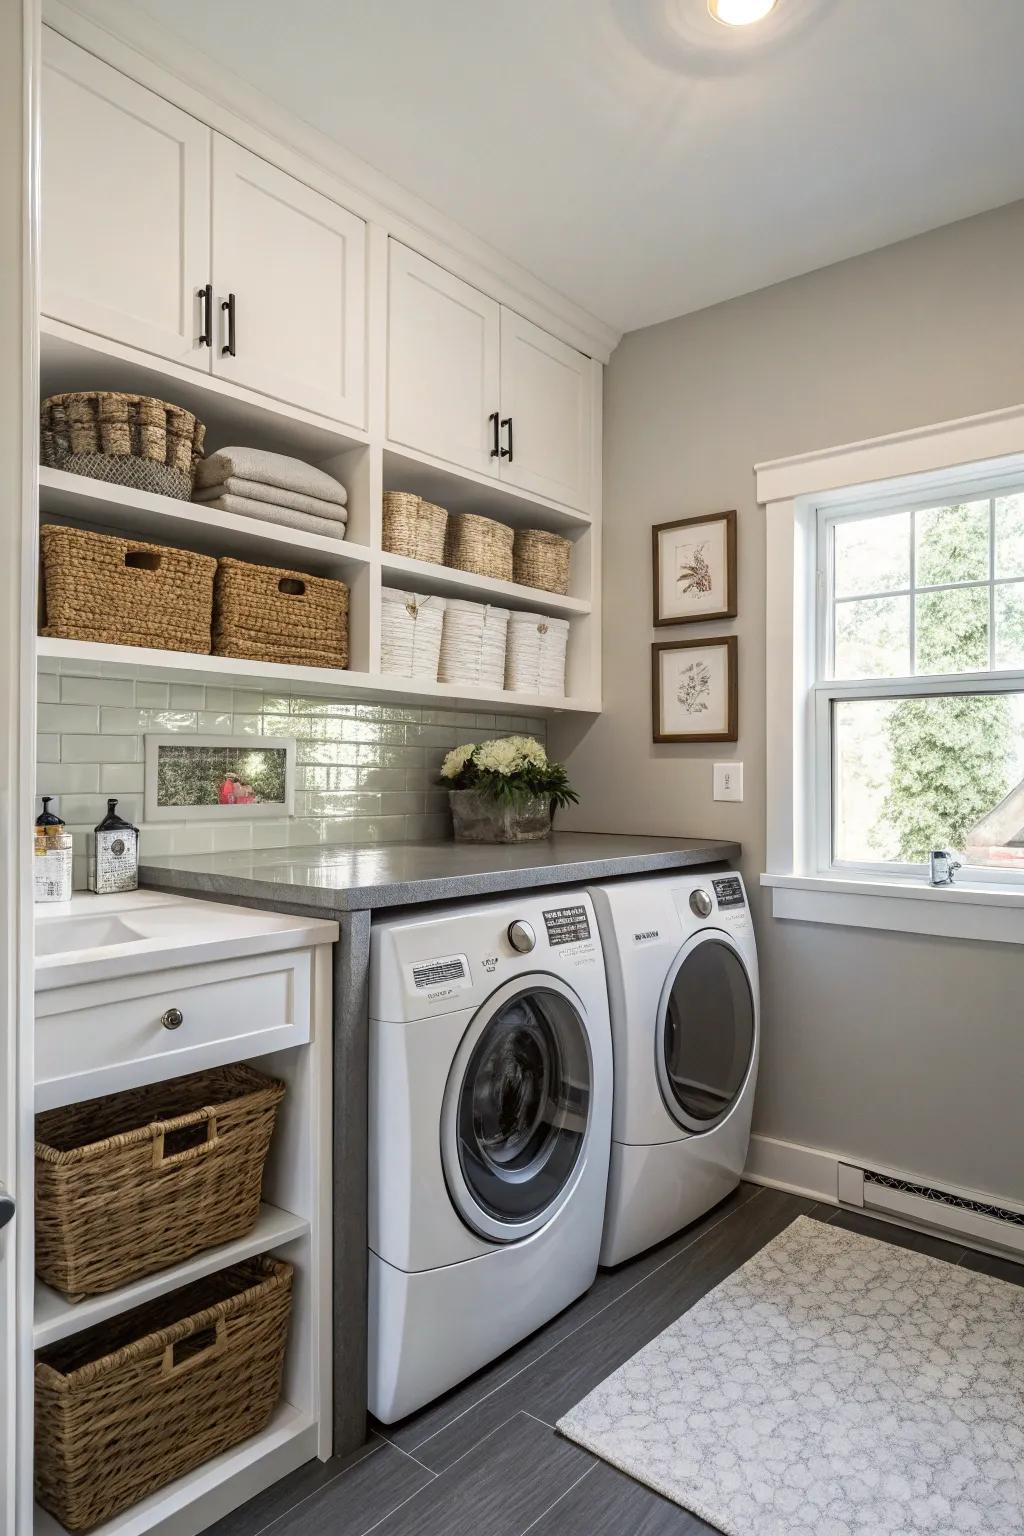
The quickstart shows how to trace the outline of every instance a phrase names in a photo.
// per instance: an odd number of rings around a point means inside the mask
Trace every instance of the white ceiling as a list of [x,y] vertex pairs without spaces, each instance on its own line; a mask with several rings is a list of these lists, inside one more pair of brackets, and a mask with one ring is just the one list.
[[708,305],[1024,196],[1024,0],[780,0],[772,18],[747,32],[724,28],[707,18],[705,0],[256,0],[134,0],[149,15],[609,323],[627,330]]

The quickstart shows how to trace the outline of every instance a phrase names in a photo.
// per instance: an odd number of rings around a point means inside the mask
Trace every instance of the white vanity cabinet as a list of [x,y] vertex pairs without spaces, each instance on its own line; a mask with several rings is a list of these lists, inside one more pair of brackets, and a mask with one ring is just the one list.
[[42,201],[43,315],[138,349],[215,375],[283,402],[359,428],[366,423],[366,227],[363,220],[48,29],[44,32]]
[[209,370],[211,353],[200,344],[201,292],[210,280],[210,128],[49,29],[44,29],[42,165],[42,313],[176,362]]
[[591,359],[399,242],[389,242],[388,440],[566,505],[585,510],[589,501],[592,417]]

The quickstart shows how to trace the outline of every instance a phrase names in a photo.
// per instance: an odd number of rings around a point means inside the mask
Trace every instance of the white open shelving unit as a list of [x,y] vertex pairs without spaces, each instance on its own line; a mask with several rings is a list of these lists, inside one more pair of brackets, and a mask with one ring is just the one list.
[[[146,668],[145,676],[223,682],[242,688],[293,688],[311,696],[440,703],[516,714],[595,713],[600,707],[598,530],[592,515],[524,492],[409,449],[253,393],[187,367],[137,353],[134,349],[45,317],[41,321],[41,395],[82,388],[127,390],[167,397],[193,411],[207,427],[207,453],[238,441],[301,457],[336,476],[349,490],[347,537],[337,540],[43,467],[39,477],[40,523],[59,523],[341,579],[350,586],[350,661],[345,671],[39,637],[39,656],[102,664],[112,672]],[[381,586],[487,603],[570,620],[565,697],[482,689],[396,677],[381,670]],[[516,526],[545,528],[573,541],[570,590],[563,596],[392,554],[382,547],[382,497],[388,489],[411,490],[455,511],[472,510]]]

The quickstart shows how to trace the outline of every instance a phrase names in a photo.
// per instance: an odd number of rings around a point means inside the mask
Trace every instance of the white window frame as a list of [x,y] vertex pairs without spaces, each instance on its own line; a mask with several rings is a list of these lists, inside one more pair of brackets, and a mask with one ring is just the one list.
[[764,884],[773,889],[773,912],[776,917],[1024,943],[1024,883],[1003,871],[964,871],[953,888],[933,889],[918,866],[834,865],[831,861],[831,747],[828,714],[834,697],[870,697],[891,693],[895,682],[905,694],[965,691],[1018,691],[1024,688],[1024,671],[838,683],[824,680],[820,661],[827,592],[821,590],[820,530],[840,515],[930,506],[1021,487],[1024,482],[1024,405],[756,466],[757,500],[764,505],[766,524],[766,747],[767,841]]

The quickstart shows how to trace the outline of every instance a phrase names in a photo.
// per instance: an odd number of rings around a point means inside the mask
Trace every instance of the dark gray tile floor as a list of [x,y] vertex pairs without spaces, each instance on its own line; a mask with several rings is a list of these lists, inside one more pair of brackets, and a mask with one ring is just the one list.
[[801,1214],[1023,1284],[1024,1268],[904,1228],[772,1190],[745,1185],[700,1222],[631,1263],[600,1275],[589,1293],[505,1356],[417,1415],[396,1426],[377,1425],[364,1452],[346,1462],[310,1463],[212,1528],[211,1536],[424,1536],[715,1536],[710,1526],[555,1434],[557,1418]]

